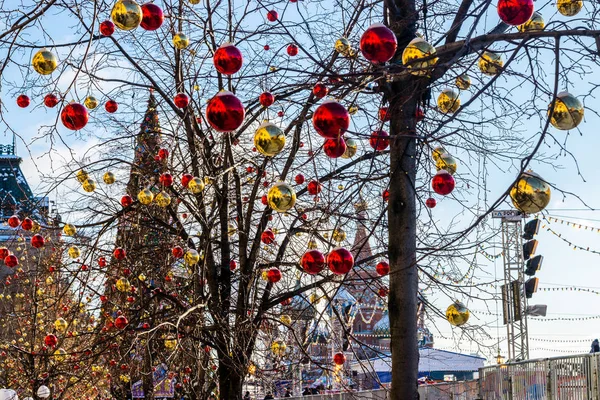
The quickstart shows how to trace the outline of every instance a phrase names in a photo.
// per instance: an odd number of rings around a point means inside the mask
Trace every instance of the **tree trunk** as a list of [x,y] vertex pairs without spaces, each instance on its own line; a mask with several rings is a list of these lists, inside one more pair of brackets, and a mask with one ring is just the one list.
[[224,360],[220,360],[218,370],[220,399],[234,400],[238,400],[242,398],[242,391],[243,377],[241,369],[237,366],[232,365],[231,360],[224,354]]

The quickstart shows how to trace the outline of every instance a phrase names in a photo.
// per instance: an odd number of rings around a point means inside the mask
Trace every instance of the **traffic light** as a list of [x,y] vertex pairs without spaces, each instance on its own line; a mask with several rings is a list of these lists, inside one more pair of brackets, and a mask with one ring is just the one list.
[[542,265],[543,257],[542,255],[538,255],[528,260],[527,259],[526,265],[525,274],[529,276],[533,276],[536,272],[540,270]]
[[538,241],[534,239],[527,242],[523,245],[523,254],[524,260],[529,260],[535,253],[537,247]]
[[526,240],[531,240],[538,232],[541,224],[540,220],[536,218],[526,223],[524,227],[524,234],[521,236]]
[[539,283],[539,279],[537,278],[531,278],[525,282],[525,290],[526,298],[530,299],[531,297],[532,299],[533,294],[537,292],[538,285]]

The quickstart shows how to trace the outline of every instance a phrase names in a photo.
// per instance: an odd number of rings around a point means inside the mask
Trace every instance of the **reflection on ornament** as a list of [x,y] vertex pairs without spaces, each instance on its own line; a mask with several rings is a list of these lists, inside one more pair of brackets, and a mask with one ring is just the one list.
[[358,145],[357,141],[351,138],[345,138],[346,149],[344,153],[343,153],[341,157],[345,159],[347,159],[351,158],[355,155],[357,151]]
[[326,138],[330,138],[335,139],[339,137],[348,129],[350,122],[350,116],[346,108],[337,102],[329,100],[322,103],[315,111],[312,119],[313,125],[318,134]]
[[88,181],[89,175],[84,170],[80,170],[76,173],[76,177],[79,182],[83,184],[87,179]]
[[435,48],[430,44],[421,38],[418,37],[413,39],[404,50],[402,54],[402,64],[408,69],[411,74],[418,76],[426,76],[430,74],[432,68],[436,65],[438,58],[434,57],[436,53]]
[[237,47],[230,43],[225,43],[216,50],[213,57],[213,62],[215,67],[217,71],[225,75],[231,75],[237,72],[241,69],[243,62],[243,57],[241,51]]
[[437,103],[439,111],[445,114],[452,113],[456,112],[459,108],[461,103],[458,93],[451,89],[447,88],[442,91],[437,99]]
[[190,180],[190,181],[188,185],[188,188],[192,193],[197,194],[203,191],[205,186],[204,182],[201,178],[195,177]]
[[332,239],[337,242],[339,243],[344,241],[346,238],[346,232],[340,228],[337,228],[333,230],[332,235]]
[[104,173],[103,178],[104,183],[109,184],[114,184],[116,180],[115,177],[115,176],[112,172],[108,171],[109,172]]
[[271,350],[273,354],[277,357],[281,357],[285,355],[286,349],[287,347],[285,343],[281,340],[275,340],[271,345]]
[[338,39],[335,44],[335,50],[343,56],[345,57],[349,57],[352,53],[352,49],[350,43],[347,38],[341,37],[343,38]]
[[457,87],[461,90],[466,90],[470,88],[471,84],[471,78],[466,74],[462,74],[457,77],[455,83]]
[[65,235],[70,236],[74,236],[76,233],[76,228],[74,225],[70,224],[65,224],[63,228],[63,231]]
[[156,204],[160,207],[167,207],[171,202],[171,197],[166,192],[162,191],[156,195],[155,200]]
[[151,204],[154,198],[154,195],[150,189],[146,188],[144,188],[137,194],[137,198],[140,203],[144,205],[148,205]]
[[521,174],[515,185],[511,188],[510,195],[513,205],[520,211],[526,214],[532,214],[540,212],[549,204],[551,197],[551,191],[550,186],[538,175],[532,171],[528,171]]
[[94,97],[93,96],[89,96],[84,100],[84,104],[87,109],[91,110],[95,109],[98,105],[99,104],[98,100]]
[[280,153],[285,145],[285,135],[283,131],[273,123],[264,122],[257,130],[254,136],[254,145],[259,152],[265,156],[272,157]]
[[83,190],[89,193],[93,192],[96,188],[96,183],[95,181],[91,179],[87,179],[82,185]]
[[502,21],[509,25],[517,26],[523,24],[529,20],[532,16],[534,8],[534,4],[533,0],[498,0],[497,11],[499,16]]
[[317,274],[322,271],[325,265],[325,257],[320,251],[316,250],[316,243],[310,240],[308,248],[312,250],[305,252],[300,261],[301,266],[305,272],[312,275]]
[[447,153],[445,149],[441,146],[436,146],[432,151],[432,156],[433,160],[437,162],[440,156],[443,154]]
[[58,59],[53,53],[48,50],[44,48],[44,49],[38,51],[34,56],[32,60],[32,65],[35,71],[42,75],[48,75],[52,73],[57,67],[58,63]]
[[457,163],[455,159],[450,154],[446,153],[445,153],[438,157],[438,158],[436,162],[436,167],[437,171],[444,170],[448,171],[451,175],[455,175],[457,168]]
[[141,6],[142,12],[142,19],[140,25],[142,28],[148,31],[153,31],[158,29],[163,24],[164,18],[164,13],[160,7],[152,3],[146,3]]
[[200,259],[200,254],[194,249],[188,249],[185,254],[184,256],[184,260],[187,265],[193,265],[198,263]]
[[446,313],[446,317],[449,323],[454,326],[462,326],[468,321],[470,314],[467,308],[460,302],[456,301],[447,308]]
[[[562,92],[557,95],[554,106],[554,110],[551,114],[551,122],[554,127],[561,130],[568,130],[573,129],[581,123],[584,115],[584,109],[582,103],[574,96],[567,92]],[[552,103],[549,104],[549,115],[552,104]]]
[[296,199],[296,194],[293,188],[288,184],[283,182],[279,182],[271,187],[268,192],[267,196],[268,202],[269,207],[278,212],[285,212],[291,209],[295,205]]
[[434,191],[438,194],[443,195],[447,195],[451,193],[454,189],[455,185],[455,181],[452,175],[448,171],[444,170],[439,170],[436,174],[432,179],[432,187]]
[[207,107],[205,115],[211,127],[219,132],[229,132],[238,129],[243,123],[245,116],[245,110],[241,101],[234,95],[230,92],[222,91],[210,100]]
[[86,108],[82,105],[78,103],[70,103],[64,107],[61,113],[61,121],[65,127],[71,130],[79,130],[83,128],[87,124],[89,116]]
[[339,275],[343,275],[349,272],[352,268],[354,264],[354,258],[352,254],[346,249],[341,247],[332,250],[327,256],[327,263],[329,268],[334,274]]
[[118,28],[122,30],[131,30],[137,28],[141,22],[142,18],[142,8],[133,0],[118,0],[113,7],[111,14],[111,19]]
[[487,75],[493,76],[499,74],[501,71],[504,63],[500,54],[488,51],[485,51],[480,57],[478,62],[478,66],[481,72]]
[[346,152],[347,148],[345,141],[343,137],[332,139],[334,138],[326,139],[326,140],[323,146],[324,153],[330,158],[338,158],[342,156]]
[[125,292],[129,290],[131,286],[130,282],[124,277],[122,277],[118,279],[115,286],[119,292]]
[[187,48],[189,45],[189,39],[184,33],[180,32],[177,32],[173,37],[172,41],[175,48],[181,50]]
[[583,0],[557,0],[557,8],[560,13],[565,16],[573,16],[579,13],[583,6]]
[[534,12],[532,16],[528,21],[523,24],[518,26],[518,31],[522,32],[542,31],[545,27],[545,22],[542,16],[538,12]]
[[397,40],[395,34],[389,28],[382,24],[373,24],[362,35],[360,42],[360,48],[363,55],[366,59],[374,63],[383,63],[391,60],[395,53],[397,48]]

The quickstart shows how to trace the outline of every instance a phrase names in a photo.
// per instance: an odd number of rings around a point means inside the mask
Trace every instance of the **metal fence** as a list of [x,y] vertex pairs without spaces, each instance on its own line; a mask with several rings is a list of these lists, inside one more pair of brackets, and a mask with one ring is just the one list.
[[586,354],[572,356],[526,361],[482,368],[479,374],[479,398],[486,400],[596,400],[600,398],[599,384],[600,354]]

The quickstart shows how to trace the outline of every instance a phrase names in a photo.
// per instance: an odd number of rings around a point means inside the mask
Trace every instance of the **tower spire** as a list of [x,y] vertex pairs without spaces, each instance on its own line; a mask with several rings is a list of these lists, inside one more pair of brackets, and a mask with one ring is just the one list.
[[367,211],[368,207],[368,203],[363,199],[362,194],[359,194],[359,198],[358,202],[354,204],[357,219],[356,226],[356,231],[353,245],[352,246],[352,251],[355,255],[355,261],[359,262],[372,256],[372,252],[369,240],[368,232],[366,227],[366,223],[368,220]]

